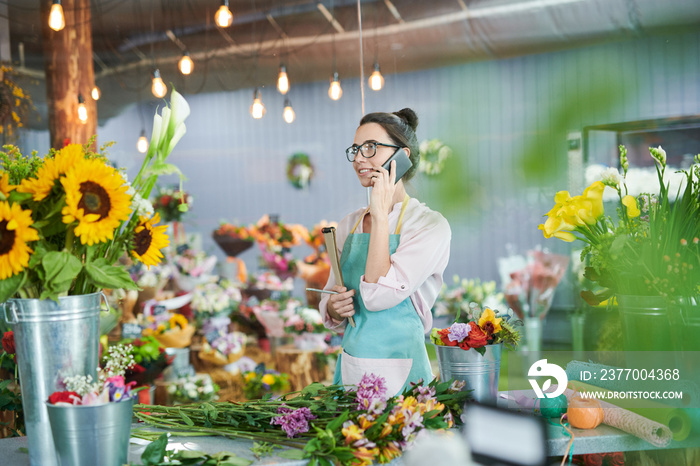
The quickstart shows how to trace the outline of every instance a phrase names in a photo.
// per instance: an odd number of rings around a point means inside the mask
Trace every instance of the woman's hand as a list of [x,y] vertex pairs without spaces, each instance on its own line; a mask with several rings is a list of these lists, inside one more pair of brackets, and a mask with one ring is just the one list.
[[374,168],[376,174],[372,175],[372,184],[373,188],[370,200],[370,215],[375,218],[382,216],[386,217],[392,207],[394,194],[396,188],[395,183],[396,161],[391,161],[391,172],[381,167]]
[[345,287],[340,285],[336,285],[331,289],[339,294],[331,294],[327,303],[327,310],[332,319],[340,321],[354,315],[355,311],[352,299],[355,293],[354,289],[349,290]]

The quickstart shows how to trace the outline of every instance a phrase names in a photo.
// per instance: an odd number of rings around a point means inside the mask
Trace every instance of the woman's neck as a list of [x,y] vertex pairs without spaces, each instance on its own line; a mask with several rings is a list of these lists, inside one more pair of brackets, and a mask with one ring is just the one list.
[[402,181],[399,181],[396,185],[396,189],[395,189],[392,201],[392,205],[390,206],[389,213],[392,210],[394,205],[403,201],[406,195],[406,192]]

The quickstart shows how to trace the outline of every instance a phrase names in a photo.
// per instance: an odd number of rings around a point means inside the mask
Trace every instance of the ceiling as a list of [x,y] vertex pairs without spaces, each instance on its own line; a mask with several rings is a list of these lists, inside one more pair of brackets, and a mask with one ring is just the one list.
[[[494,59],[580,46],[592,43],[636,37],[661,31],[697,30],[700,23],[700,0],[360,0],[361,28],[358,19],[358,0],[229,0],[234,17],[232,26],[222,29],[214,24],[214,14],[221,0],[91,0],[94,62],[96,81],[104,93],[97,106],[101,122],[118,114],[128,104],[152,99],[150,77],[154,67],[159,69],[165,82],[171,82],[181,91],[188,94],[275,85],[279,64],[285,63],[293,87],[295,83],[328,80],[335,62],[341,79],[360,76],[360,35],[362,39],[364,73],[369,74],[376,57],[385,75],[457,64],[475,60]],[[11,55],[16,68],[34,81],[33,96],[40,114],[46,111],[39,0],[0,0],[0,17],[9,18]],[[194,61],[194,73],[184,78],[177,70],[177,62],[186,49]]]

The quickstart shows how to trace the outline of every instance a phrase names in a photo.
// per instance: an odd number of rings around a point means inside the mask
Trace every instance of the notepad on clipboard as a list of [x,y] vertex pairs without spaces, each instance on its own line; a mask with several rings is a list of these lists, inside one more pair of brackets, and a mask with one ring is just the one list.
[[[341,269],[339,261],[338,250],[336,240],[336,231],[335,227],[324,227],[322,230],[325,242],[326,250],[329,256],[332,272],[337,285],[344,286]],[[351,326],[355,328],[355,322],[352,316],[348,318],[348,320]]]

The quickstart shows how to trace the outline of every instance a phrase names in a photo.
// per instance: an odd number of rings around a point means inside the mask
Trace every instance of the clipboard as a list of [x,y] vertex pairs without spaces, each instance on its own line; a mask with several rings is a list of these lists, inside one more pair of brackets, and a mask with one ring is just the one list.
[[[329,256],[332,271],[336,284],[343,286],[344,284],[340,265],[336,240],[336,231],[335,227],[323,227],[322,232],[324,237],[326,250]],[[355,322],[352,316],[348,318],[348,320],[351,326],[355,328]]]

